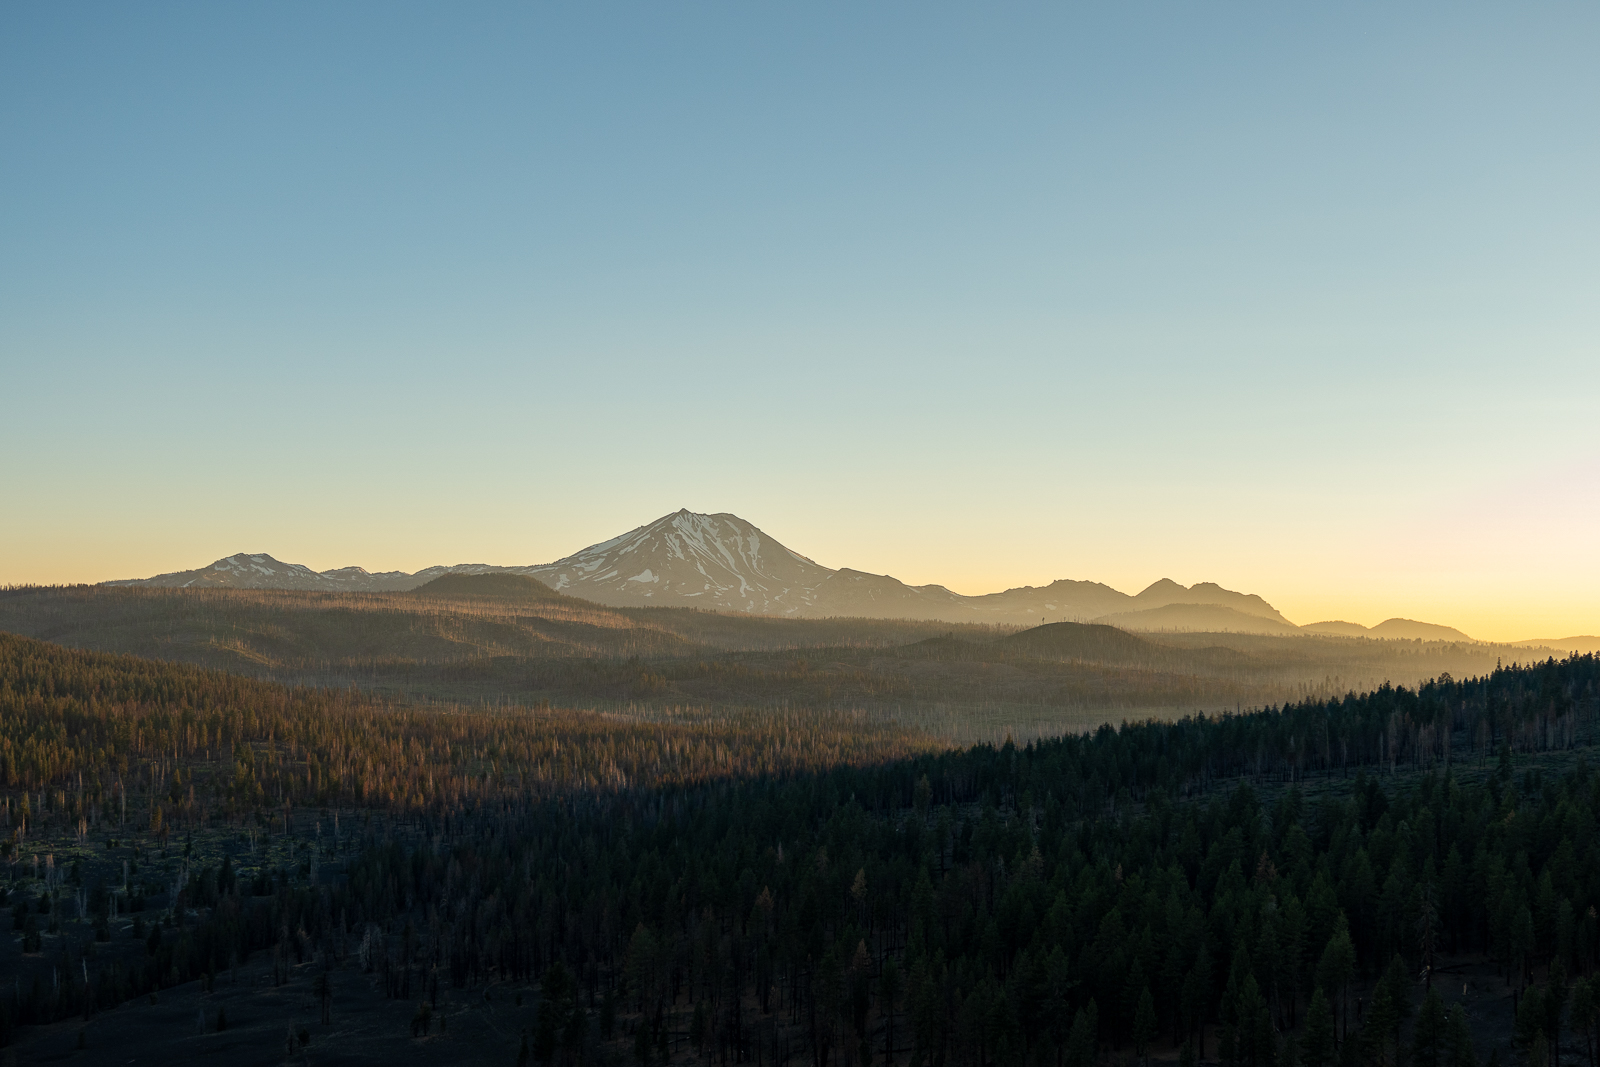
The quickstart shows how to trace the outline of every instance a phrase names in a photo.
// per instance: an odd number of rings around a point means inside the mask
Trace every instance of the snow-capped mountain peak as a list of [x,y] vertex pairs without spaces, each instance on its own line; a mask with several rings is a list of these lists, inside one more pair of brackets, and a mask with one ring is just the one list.
[[833,573],[778,542],[753,525],[729,513],[699,514],[683,509],[548,565],[525,569],[557,590],[604,603],[670,603],[767,614],[793,614],[813,605],[817,587]]

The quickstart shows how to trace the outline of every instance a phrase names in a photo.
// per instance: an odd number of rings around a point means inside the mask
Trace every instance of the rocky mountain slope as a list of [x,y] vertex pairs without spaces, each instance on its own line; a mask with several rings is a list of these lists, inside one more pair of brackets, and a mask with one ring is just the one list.
[[558,591],[612,606],[672,605],[773,615],[815,614],[819,605],[818,591],[835,573],[773,540],[756,527],[731,514],[701,515],[682,510],[551,564],[522,570]]

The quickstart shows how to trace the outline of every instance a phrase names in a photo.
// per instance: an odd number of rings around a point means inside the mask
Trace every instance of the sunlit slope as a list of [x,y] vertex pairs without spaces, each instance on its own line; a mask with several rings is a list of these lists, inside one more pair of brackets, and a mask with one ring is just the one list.
[[85,648],[123,652],[233,669],[272,668],[286,671],[376,669],[385,665],[466,661],[495,657],[655,656],[693,651],[696,644],[673,632],[639,623],[592,604],[546,593],[526,598],[487,595],[483,588],[464,596],[448,588],[434,593],[328,594],[283,591],[181,590],[82,587],[62,590],[12,591],[0,597],[0,629]]
[[1043,731],[1073,715],[1106,718],[1252,705],[1416,681],[1448,672],[1459,677],[1492,669],[1497,659],[1533,659],[1528,650],[1476,644],[1218,633],[1130,633],[1105,625],[1054,623],[1025,630],[902,620],[773,618],[665,608],[610,609],[552,592],[525,575],[446,576],[418,590],[380,594],[86,587],[0,592],[0,628],[73,646],[227,668],[274,680],[357,687],[410,699],[564,704],[641,710],[715,706],[864,711],[921,723],[932,715],[954,733],[981,722],[1009,725],[1027,720]]

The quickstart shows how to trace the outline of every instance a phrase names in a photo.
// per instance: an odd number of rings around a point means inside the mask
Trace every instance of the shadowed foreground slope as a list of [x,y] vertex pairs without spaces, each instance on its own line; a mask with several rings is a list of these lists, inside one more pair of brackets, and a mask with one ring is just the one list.
[[818,753],[823,765],[744,769],[719,744],[682,745],[693,732],[632,725],[634,777],[625,784],[548,773],[607,745],[602,732],[580,738],[559,719],[437,711],[387,715],[361,695],[297,692],[264,683],[4,637],[0,639],[0,808],[14,827],[5,879],[15,927],[0,964],[0,1038],[26,1062],[71,1058],[146,1062],[555,1063],[599,1067],[753,1062],[1051,1063],[1111,1067],[1127,1055],[1259,1065],[1333,1066],[1344,1047],[1465,1067],[1573,1049],[1593,1022],[1600,934],[1589,917],[1600,900],[1600,779],[1590,767],[1600,695],[1600,658],[1590,657],[1247,715],[1136,725],[1038,744],[919,752],[890,737],[850,758],[794,735],[766,748]]

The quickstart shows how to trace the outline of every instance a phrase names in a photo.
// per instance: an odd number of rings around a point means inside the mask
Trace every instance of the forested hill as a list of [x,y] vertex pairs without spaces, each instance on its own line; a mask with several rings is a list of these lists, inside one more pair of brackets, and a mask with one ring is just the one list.
[[1178,633],[1134,635],[1106,626],[1057,623],[1025,630],[887,620],[766,618],[673,608],[610,609],[547,591],[534,579],[513,575],[455,576],[413,593],[355,594],[236,590],[88,588],[0,590],[0,629],[73,647],[191,663],[280,682],[332,688],[356,687],[403,702],[576,706],[651,718],[683,707],[805,712],[823,718],[845,712],[914,726],[957,744],[1058,735],[1121,720],[1269,705],[1372,689],[1386,680],[1411,686],[1440,675],[1478,676],[1529,652],[1509,646],[1388,641],[1333,637]]
[[[399,708],[357,691],[286,687],[186,665],[72,650],[0,632],[0,786],[33,790],[85,775],[80,805],[89,814],[115,790],[139,788],[127,778],[149,762],[184,784],[185,819],[238,814],[270,796],[292,804],[379,804],[393,810],[427,810],[471,796],[566,789],[639,789],[893,759],[932,743],[849,715],[750,714],[666,724],[547,709],[517,713]],[[1479,759],[1505,742],[1516,752],[1571,747],[1595,716],[1600,657],[1587,655],[1525,667],[1512,666],[1475,680],[1438,679],[1414,690],[1391,686],[1329,702],[1310,700],[1257,713],[1130,724],[1029,747],[1060,777],[1055,789],[1092,807],[1095,789],[1189,793],[1215,779],[1246,775],[1288,778],[1371,765],[1389,770]],[[685,733],[721,737],[711,755],[690,755]],[[977,747],[956,760],[981,760]]]
[[0,632],[0,789],[43,791],[48,810],[68,822],[105,818],[113,805],[168,824],[204,826],[307,805],[341,805],[389,811],[443,811],[467,805],[580,793],[623,792],[734,777],[780,776],[866,761],[902,758],[933,746],[920,736],[846,715],[684,715],[673,721],[639,722],[589,712],[544,708],[491,712],[449,706],[399,706],[356,690],[287,687],[218,671],[121,655],[80,652]]
[[[101,855],[97,835],[204,834],[247,824],[294,836],[276,861],[199,851],[175,883],[174,922],[124,957],[60,944],[59,985],[21,983],[3,1010],[26,1024],[62,1018],[224,971],[233,961],[270,953],[275,983],[298,961],[320,974],[363,973],[389,997],[439,1007],[454,991],[539,990],[524,1012],[528,1058],[575,1067],[704,1059],[861,1067],[889,1058],[921,1064],[1089,1067],[1158,1051],[1240,1067],[1471,1066],[1493,1053],[1548,1067],[1554,1050],[1593,1029],[1600,893],[1600,779],[1581,758],[1595,731],[1600,659],[1589,656],[1244,715],[1141,724],[1027,745],[916,752],[914,741],[891,737],[828,754],[843,728],[774,724],[770,766],[739,754],[764,736],[759,721],[712,740],[617,723],[611,751],[630,752],[627,777],[579,775],[561,757],[578,739],[551,746],[538,716],[379,711],[349,695],[307,694],[200,673],[0,637],[0,781],[14,828],[36,802],[16,850],[75,833]],[[295,819],[306,806],[373,812],[353,854]],[[1416,977],[1466,965],[1485,971],[1473,995]],[[28,885],[18,922],[43,886]]]

